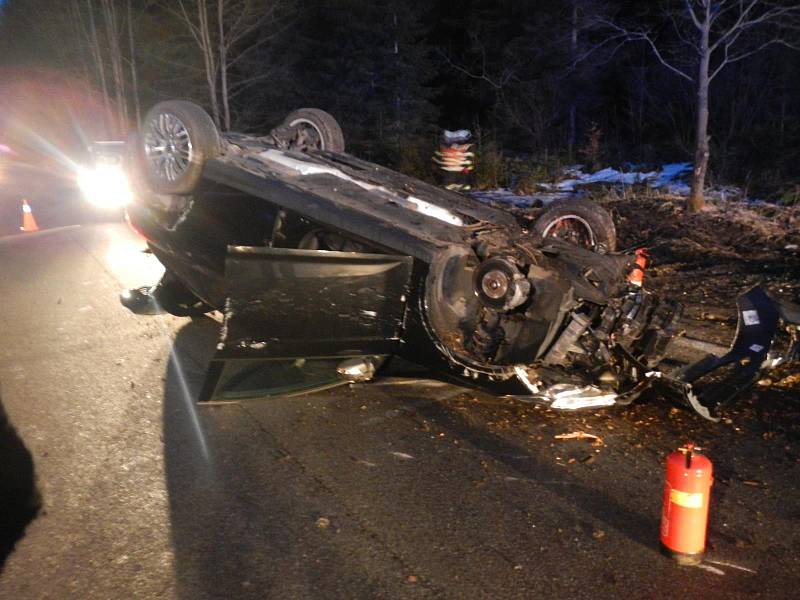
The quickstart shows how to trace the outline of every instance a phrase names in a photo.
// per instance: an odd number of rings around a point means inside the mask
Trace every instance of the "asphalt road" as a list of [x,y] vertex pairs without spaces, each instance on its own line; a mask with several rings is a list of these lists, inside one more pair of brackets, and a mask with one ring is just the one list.
[[[116,301],[120,288],[156,281],[160,269],[124,225],[108,223],[0,240],[0,384],[5,412],[32,457],[42,507],[6,561],[0,576],[0,599],[229,598],[794,598],[800,579],[799,443],[796,435],[782,431],[766,437],[754,421],[708,424],[655,398],[630,408],[565,415],[440,384],[361,385],[294,399],[198,407],[193,401],[218,332],[215,321],[133,316]],[[717,468],[706,562],[703,568],[679,567],[658,552],[658,535],[664,455],[691,437],[707,449]],[[578,430],[600,435],[602,444],[553,437]]]
[[104,217],[101,211],[93,211],[82,201],[74,180],[62,172],[40,166],[4,161],[0,158],[0,238],[19,232],[22,221],[22,200],[24,199],[32,206],[38,226],[44,228],[78,224]]

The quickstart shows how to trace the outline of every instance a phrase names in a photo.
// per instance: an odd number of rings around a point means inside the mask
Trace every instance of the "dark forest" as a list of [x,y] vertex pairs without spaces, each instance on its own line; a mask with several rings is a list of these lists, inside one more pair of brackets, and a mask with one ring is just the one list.
[[[736,184],[755,197],[796,203],[800,187],[800,77],[798,2],[695,0],[641,2],[578,0],[419,2],[407,0],[53,0],[8,0],[3,8],[0,39],[5,104],[14,99],[14,85],[36,73],[42,87],[28,93],[47,93],[47,81],[67,81],[83,94],[93,90],[72,122],[86,136],[123,136],[153,101],[173,97],[190,98],[206,106],[223,129],[264,132],[296,106],[316,106],[333,113],[342,124],[352,152],[421,177],[431,177],[431,152],[442,129],[471,128],[478,146],[478,183],[486,187],[508,185],[513,174],[547,179],[570,163],[620,167],[664,161],[695,161],[710,156],[705,184]],[[708,50],[708,135],[697,136],[703,49]],[[702,26],[707,23],[709,37],[704,47]],[[5,106],[5,120],[19,107]]]

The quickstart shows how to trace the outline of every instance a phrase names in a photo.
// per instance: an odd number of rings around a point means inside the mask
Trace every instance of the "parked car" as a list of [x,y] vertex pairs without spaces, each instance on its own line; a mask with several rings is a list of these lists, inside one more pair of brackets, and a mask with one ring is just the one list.
[[[629,403],[654,383],[666,388],[706,418],[716,419],[715,409],[755,379],[766,360],[776,363],[787,358],[769,354],[780,318],[796,325],[799,319],[755,287],[739,299],[741,324],[731,353],[679,368],[664,362],[682,315],[679,302],[652,294],[641,286],[644,252],[617,252],[614,224],[606,210],[579,198],[551,204],[528,230],[512,214],[345,154],[343,131],[330,115],[318,109],[298,109],[266,136],[219,132],[204,109],[185,101],[167,101],[152,107],[129,148],[129,167],[138,193],[127,209],[131,225],[144,236],[167,272],[157,285],[124,293],[122,303],[139,313],[169,312],[187,317],[217,309],[225,315],[220,340],[199,400],[222,400],[294,394],[348,382],[368,380],[397,367],[398,359],[425,366],[442,378],[498,393],[534,399],[567,408]],[[717,368],[734,365],[723,381],[716,381]]]

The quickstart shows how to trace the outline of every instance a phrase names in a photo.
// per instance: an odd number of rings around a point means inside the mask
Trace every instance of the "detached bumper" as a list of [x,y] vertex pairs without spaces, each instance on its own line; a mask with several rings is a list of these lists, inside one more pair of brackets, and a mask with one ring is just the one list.
[[[704,418],[714,421],[719,421],[718,411],[757,381],[763,370],[773,368],[788,361],[795,360],[800,356],[800,344],[798,340],[798,325],[800,321],[800,311],[797,307],[772,299],[759,285],[737,298],[738,320],[736,335],[729,351],[721,356],[709,355],[671,375],[664,375],[659,379],[669,390]],[[782,323],[790,334],[790,343],[781,354],[774,352],[773,343]]]

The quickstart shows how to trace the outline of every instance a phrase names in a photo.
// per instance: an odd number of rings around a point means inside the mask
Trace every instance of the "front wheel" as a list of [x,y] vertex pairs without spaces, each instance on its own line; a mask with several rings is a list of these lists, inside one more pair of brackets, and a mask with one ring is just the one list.
[[539,241],[544,242],[549,238],[556,238],[602,254],[615,251],[617,246],[616,231],[611,215],[607,210],[590,201],[580,198],[555,200],[540,214],[534,223],[532,231]]
[[194,103],[180,100],[171,100],[158,103],[149,110],[142,123],[137,142],[137,158],[147,183],[154,192],[161,194],[191,194],[200,179],[205,161],[219,155],[221,144],[217,129],[213,121],[206,111]]

